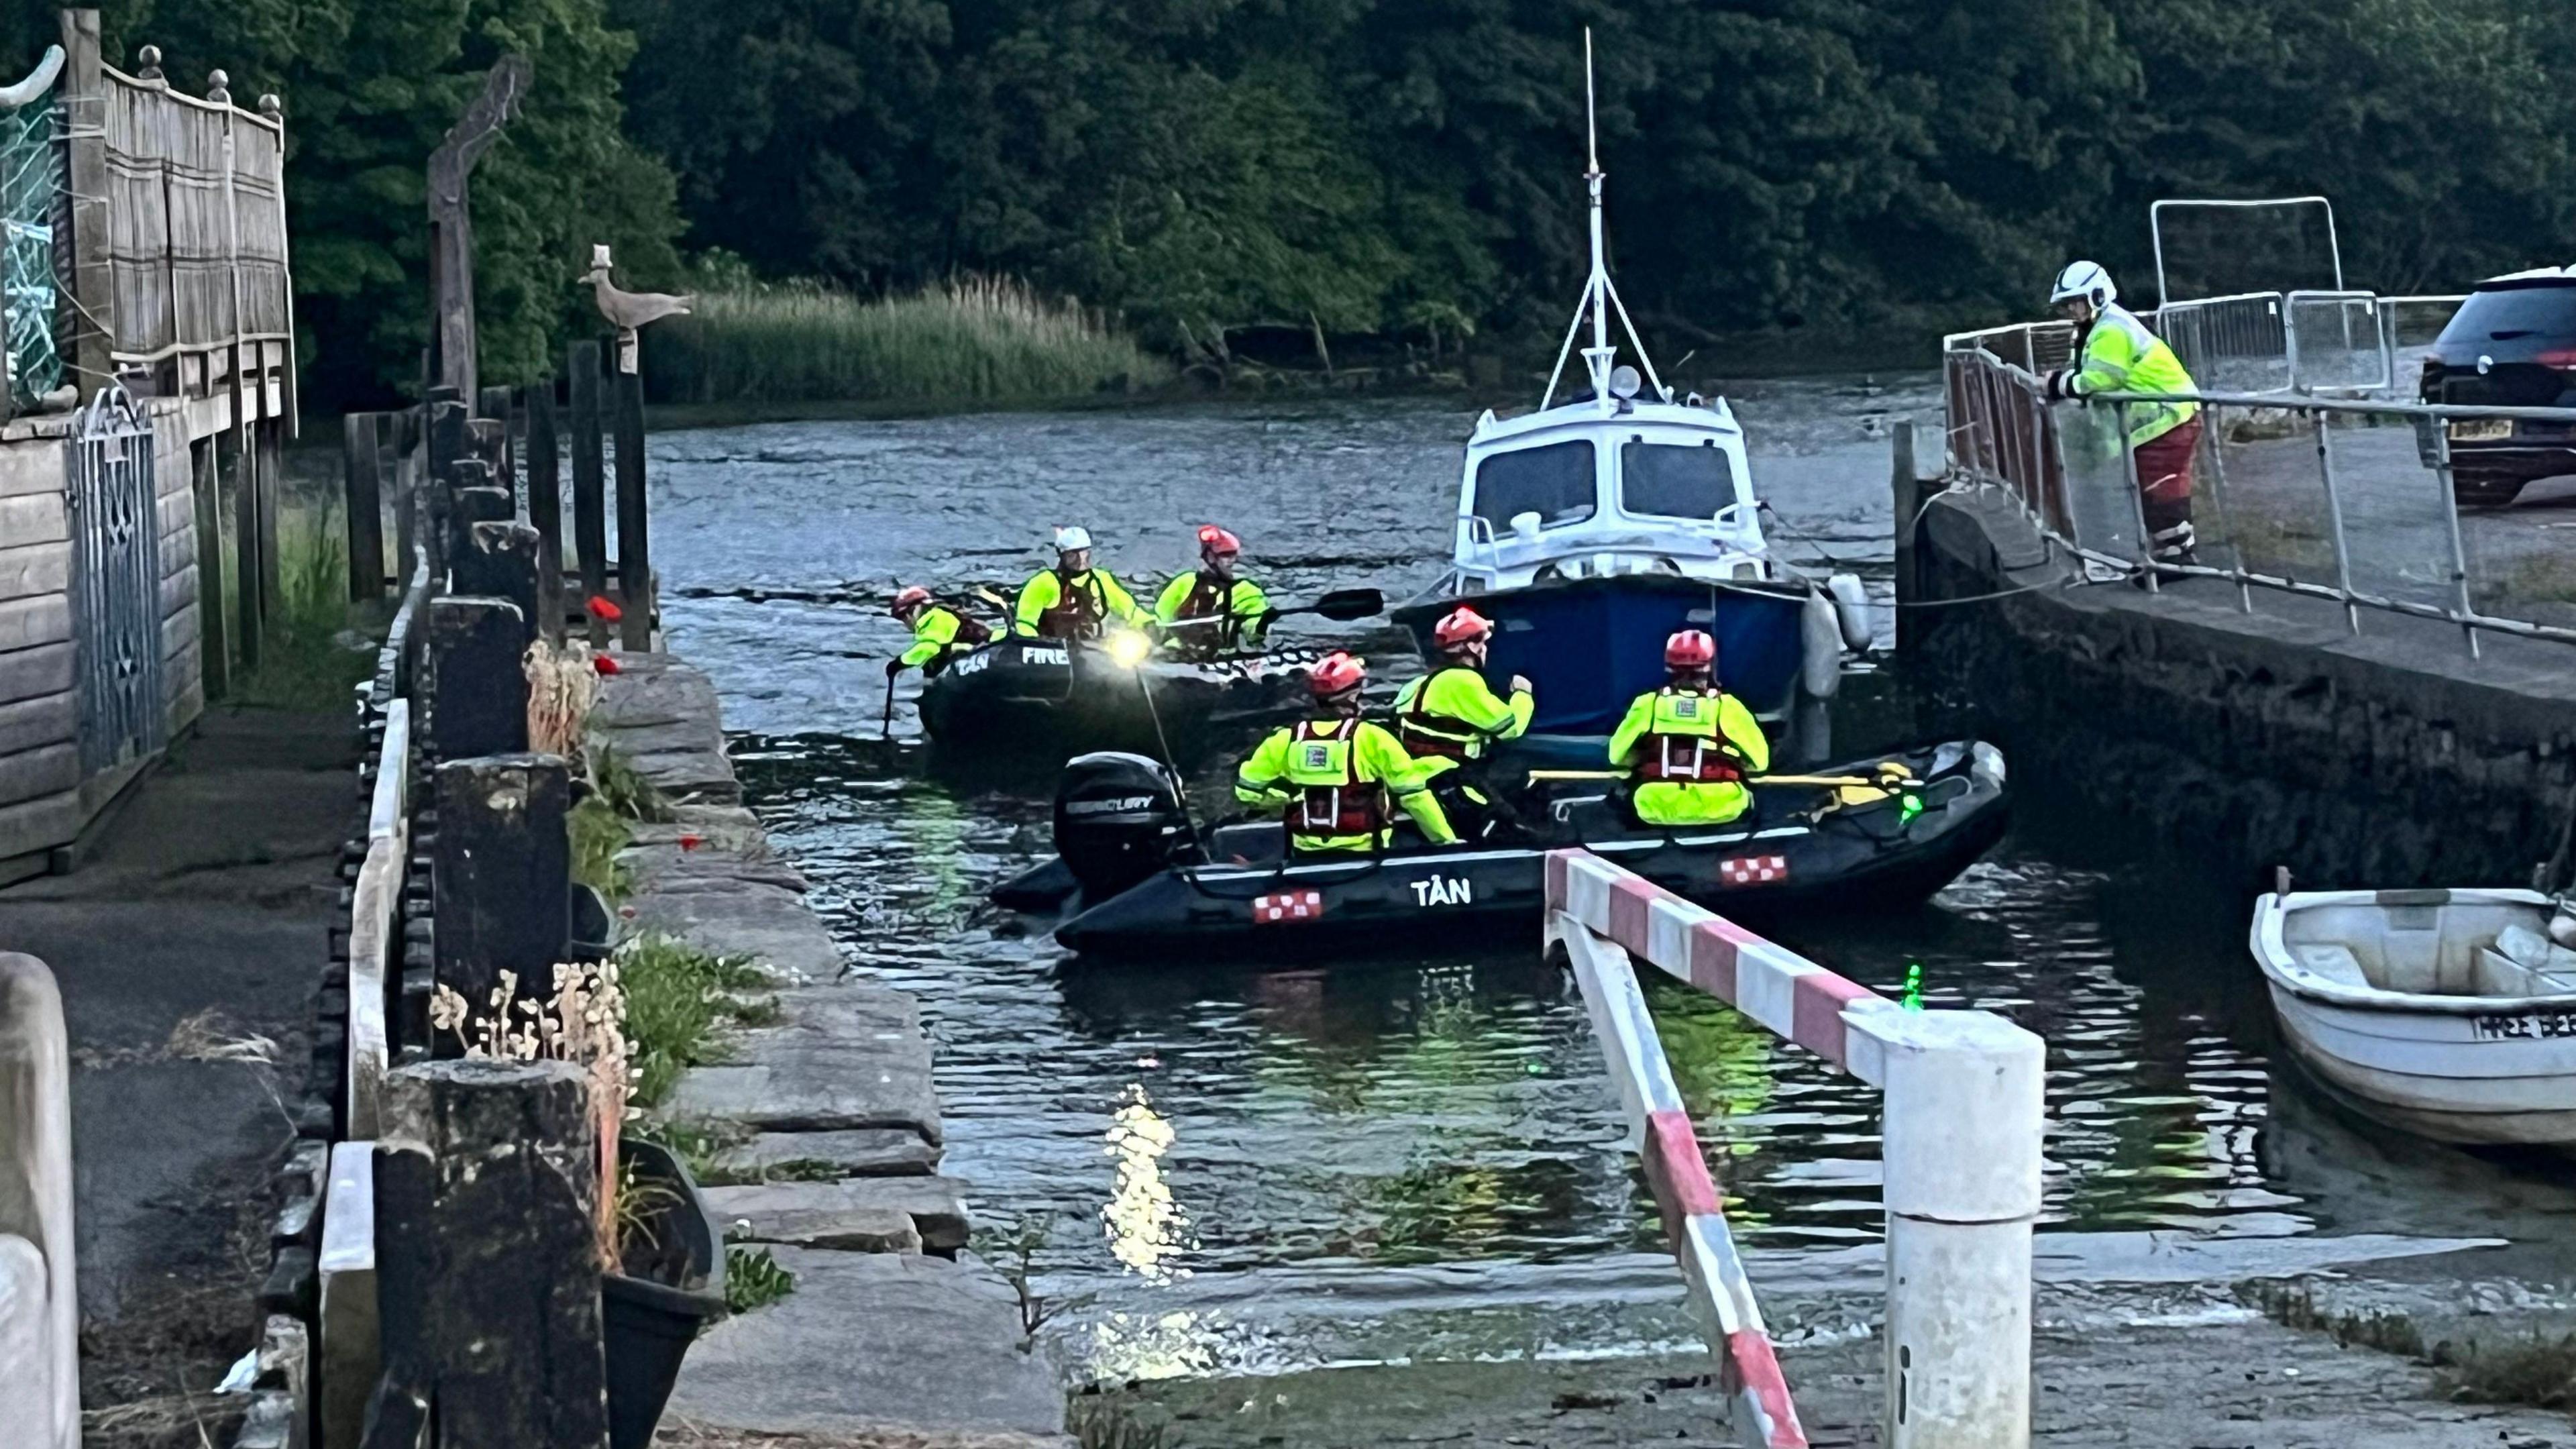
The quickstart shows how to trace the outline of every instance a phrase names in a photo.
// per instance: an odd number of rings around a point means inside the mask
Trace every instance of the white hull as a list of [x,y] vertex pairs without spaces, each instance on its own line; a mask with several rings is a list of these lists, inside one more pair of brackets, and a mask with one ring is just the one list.
[[[2302,959],[2301,948],[2334,938],[2312,932],[2303,944],[2299,913],[2315,911],[2333,922],[2328,931],[2352,931],[2377,919],[2387,922],[2376,936],[2355,941],[2367,951],[2384,947],[2398,963],[2387,971],[2457,976],[2434,966],[2437,938],[2455,956],[2481,926],[2492,941],[2493,922],[2527,915],[2533,923],[2546,919],[2547,899],[2522,891],[2327,893],[2261,898],[2251,942],[2288,1049],[2311,1073],[2366,1112],[2400,1129],[2445,1143],[2492,1146],[2576,1147],[2576,995],[2472,995],[2459,980],[2426,980],[2438,990],[2392,991]],[[2420,961],[2405,959],[2420,945]]]

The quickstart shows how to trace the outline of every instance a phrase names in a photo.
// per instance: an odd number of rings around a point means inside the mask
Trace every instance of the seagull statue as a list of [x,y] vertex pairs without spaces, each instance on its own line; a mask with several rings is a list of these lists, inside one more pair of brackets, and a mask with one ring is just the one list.
[[581,279],[592,286],[597,309],[618,331],[620,371],[636,371],[637,330],[644,326],[670,316],[689,314],[696,299],[693,295],[627,292],[613,285],[610,246],[595,243],[590,270]]

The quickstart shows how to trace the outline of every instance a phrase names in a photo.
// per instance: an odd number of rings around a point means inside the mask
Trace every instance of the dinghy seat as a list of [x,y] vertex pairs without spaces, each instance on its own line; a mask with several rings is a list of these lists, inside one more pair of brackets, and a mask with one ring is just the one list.
[[2331,983],[2366,990],[2374,988],[2357,958],[2349,948],[2337,943],[2309,942],[2292,946],[2293,954],[2303,968]]

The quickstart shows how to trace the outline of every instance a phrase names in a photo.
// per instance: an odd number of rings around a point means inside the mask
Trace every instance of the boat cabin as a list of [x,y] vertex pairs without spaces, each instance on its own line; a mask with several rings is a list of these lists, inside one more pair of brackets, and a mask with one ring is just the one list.
[[1615,395],[1577,401],[1507,420],[1484,413],[1467,445],[1452,554],[1458,593],[1486,592],[1554,581],[1631,574],[1750,580],[1771,578],[1739,426],[1724,400],[1643,401]]

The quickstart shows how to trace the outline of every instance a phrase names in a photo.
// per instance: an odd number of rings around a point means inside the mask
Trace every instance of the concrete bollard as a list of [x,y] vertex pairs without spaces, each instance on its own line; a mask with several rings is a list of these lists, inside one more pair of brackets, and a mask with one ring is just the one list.
[[60,996],[48,967],[29,955],[0,952],[0,1246],[16,1240],[25,1246],[0,1248],[0,1405],[8,1406],[11,1425],[25,1425],[27,1449],[77,1449],[80,1443],[77,1298],[68,1052]]
[[595,1123],[584,1069],[564,1062],[450,1061],[399,1069],[390,1081],[389,1110],[395,1145],[426,1149],[432,1175],[424,1241],[401,1245],[416,1269],[425,1249],[428,1272],[398,1276],[382,1254],[386,1203],[378,1200],[379,1307],[386,1320],[387,1381],[397,1378],[392,1314],[401,1299],[419,1314],[417,1336],[400,1348],[417,1356],[404,1374],[430,1376],[440,1449],[543,1445],[550,1449],[604,1449],[607,1439],[604,1348],[595,1219],[600,1183]]
[[1887,1449],[2004,1449],[2027,1442],[2031,1378],[2032,1230],[2041,1206],[2044,1046],[2038,1037],[1995,1015],[1962,1011],[1908,1012],[1874,999],[1845,1010],[1846,1029],[1876,1045],[1885,1092],[1883,1154],[1887,1228],[1886,1371],[1889,1390]]
[[521,661],[528,633],[517,606],[507,599],[473,596],[447,596],[434,599],[429,608],[427,647],[431,662],[432,702],[427,724],[438,755],[450,759],[521,752],[526,748],[527,683]]
[[[436,772],[437,831],[433,907],[437,981],[462,994],[477,1013],[488,1013],[501,971],[516,973],[523,996],[542,997],[552,989],[551,968],[563,958],[570,931],[570,854],[565,819],[571,804],[568,763],[556,756],[519,754],[449,761]],[[452,1052],[456,1044],[446,1040],[439,1049]]]

